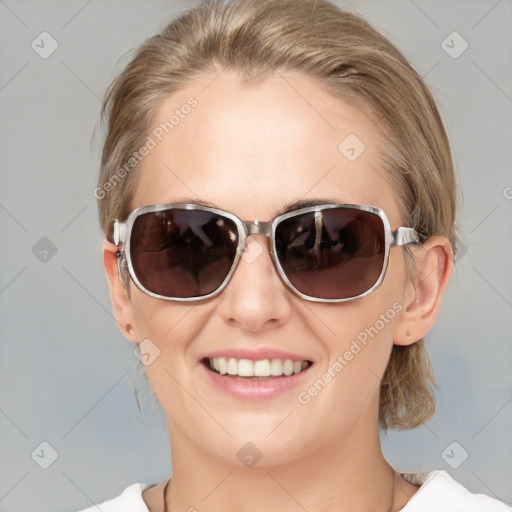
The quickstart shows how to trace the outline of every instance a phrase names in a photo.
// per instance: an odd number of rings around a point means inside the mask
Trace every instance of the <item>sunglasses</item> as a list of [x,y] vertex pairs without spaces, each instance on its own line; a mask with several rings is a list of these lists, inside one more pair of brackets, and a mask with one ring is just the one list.
[[419,235],[413,228],[401,227],[392,232],[385,213],[377,207],[355,204],[327,204],[307,207],[287,212],[268,222],[244,221],[228,212],[194,203],[172,203],[144,206],[135,209],[123,222],[116,220],[109,227],[107,239],[117,246],[118,268],[125,257],[131,279],[139,289],[151,296],[167,300],[184,301],[205,300],[218,294],[225,288],[243,255],[247,235],[264,235],[270,238],[270,255],[279,276],[290,289],[306,300],[322,302],[344,302],[367,296],[382,283],[388,265],[390,248],[419,242]]

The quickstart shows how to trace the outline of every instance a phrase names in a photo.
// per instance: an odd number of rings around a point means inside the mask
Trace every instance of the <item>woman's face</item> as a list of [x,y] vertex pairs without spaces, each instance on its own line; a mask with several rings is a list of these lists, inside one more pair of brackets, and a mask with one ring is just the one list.
[[[392,349],[395,324],[403,311],[409,290],[402,248],[392,248],[388,270],[382,285],[368,296],[345,304],[309,302],[294,294],[280,279],[270,258],[266,236],[249,236],[248,246],[228,286],[217,296],[204,302],[182,303],[152,298],[131,284],[131,309],[137,342],[149,338],[161,353],[146,369],[151,385],[167,415],[172,439],[187,439],[205,453],[242,465],[244,451],[258,450],[262,457],[258,465],[283,463],[351,441],[353,446],[377,432],[380,381]],[[277,74],[257,85],[242,85],[235,74],[225,71],[215,78],[203,79],[173,95],[162,105],[151,127],[156,145],[140,163],[132,208],[150,204],[202,199],[245,220],[269,221],[287,204],[303,199],[327,198],[342,203],[358,203],[380,207],[387,215],[393,230],[403,225],[394,191],[387,182],[377,148],[376,124],[346,102],[333,97],[308,78],[298,73]],[[234,396],[218,385],[202,362],[206,356],[218,353],[257,360],[277,351],[289,354],[295,359],[312,361],[313,365],[297,377],[295,385],[264,398]],[[181,109],[192,96],[198,101],[194,108]],[[174,113],[174,117],[172,130],[165,124]]]

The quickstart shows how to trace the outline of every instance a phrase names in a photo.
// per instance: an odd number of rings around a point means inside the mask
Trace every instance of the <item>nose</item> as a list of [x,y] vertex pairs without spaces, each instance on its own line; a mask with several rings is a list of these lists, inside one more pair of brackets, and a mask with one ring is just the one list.
[[279,327],[287,323],[290,319],[292,308],[291,293],[280,278],[273,264],[269,251],[269,239],[264,234],[247,236],[244,250],[230,281],[219,297],[220,301],[217,311],[227,323],[249,332],[257,332]]

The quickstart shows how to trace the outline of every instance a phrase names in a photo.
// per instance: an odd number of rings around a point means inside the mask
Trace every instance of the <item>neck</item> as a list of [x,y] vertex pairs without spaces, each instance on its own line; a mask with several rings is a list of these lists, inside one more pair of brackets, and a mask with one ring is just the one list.
[[272,512],[276,510],[294,512],[301,508],[310,512],[338,511],[345,512],[356,510],[363,512],[381,512],[398,511],[404,506],[417,489],[400,478],[383,457],[378,430],[368,431],[358,425],[335,443],[324,443],[313,452],[285,463],[247,468],[204,452],[174,425],[170,424],[173,467],[172,478],[167,490],[168,512],[179,510],[198,510],[210,512],[232,511],[247,512],[257,509],[261,512]]

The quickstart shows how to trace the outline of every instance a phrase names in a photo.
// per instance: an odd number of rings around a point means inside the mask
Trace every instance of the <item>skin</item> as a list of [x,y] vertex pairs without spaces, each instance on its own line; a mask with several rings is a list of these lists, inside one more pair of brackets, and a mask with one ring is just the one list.
[[[419,278],[407,274],[402,247],[392,248],[387,274],[381,286],[367,297],[339,305],[304,301],[284,285],[270,261],[267,238],[257,234],[247,248],[250,263],[242,259],[229,284],[219,295],[205,302],[181,303],[151,298],[130,283],[130,298],[124,291],[117,275],[114,246],[105,241],[103,256],[116,318],[124,336],[137,343],[148,337],[162,353],[145,371],[167,416],[172,448],[173,473],[167,496],[171,510],[237,511],[373,511],[400,510],[419,489],[403,480],[385,460],[381,450],[378,427],[379,384],[393,345],[408,345],[425,336],[435,321],[451,273],[453,258],[449,240],[436,236],[414,249]],[[301,199],[328,198],[342,202],[367,204],[383,208],[393,229],[404,225],[395,195],[382,170],[375,123],[347,103],[330,95],[311,79],[297,72],[277,73],[257,85],[243,85],[236,73],[225,71],[215,78],[203,77],[165,100],[154,120],[155,128],[193,95],[199,104],[145,157],[138,170],[136,192],[131,207],[196,198],[205,199],[245,220],[271,220],[287,202]],[[304,385],[258,404],[228,397],[208,384],[199,360],[207,352],[219,349],[259,346],[288,350],[314,362]],[[297,402],[297,394],[315,382],[364,329],[372,324],[396,302],[403,308],[307,406]],[[337,148],[348,134],[357,134],[367,149],[352,163]],[[163,511],[163,482],[145,491],[143,497],[150,511]],[[249,441],[263,454],[254,468],[245,467],[236,454]],[[131,333],[126,330],[127,323],[135,327]]]

